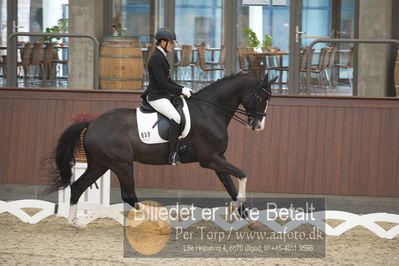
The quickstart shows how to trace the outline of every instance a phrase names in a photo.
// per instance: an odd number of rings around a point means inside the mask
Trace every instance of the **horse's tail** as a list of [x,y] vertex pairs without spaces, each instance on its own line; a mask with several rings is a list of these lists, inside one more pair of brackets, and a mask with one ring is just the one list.
[[54,174],[53,182],[45,191],[45,193],[49,193],[53,192],[62,188],[66,188],[71,182],[72,172],[71,170],[75,162],[74,154],[76,148],[79,144],[80,140],[80,135],[83,130],[88,127],[91,121],[86,121],[73,124],[66,129],[59,138],[57,146],[55,150],[55,156],[56,170]]

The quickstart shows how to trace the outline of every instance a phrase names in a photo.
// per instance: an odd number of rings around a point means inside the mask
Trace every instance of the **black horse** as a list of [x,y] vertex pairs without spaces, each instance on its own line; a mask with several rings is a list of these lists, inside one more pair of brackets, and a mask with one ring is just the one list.
[[[110,168],[119,178],[122,199],[133,207],[139,202],[135,192],[135,187],[133,173],[133,162],[135,161],[147,164],[160,165],[168,164],[168,143],[146,145],[139,139],[135,109],[124,108],[112,110],[91,121],[73,124],[63,132],[59,139],[55,154],[57,173],[53,184],[49,187],[49,191],[53,191],[70,186],[74,159],[74,151],[79,144],[81,131],[86,129],[83,143],[87,159],[88,167],[84,174],[76,181],[71,184],[71,192],[69,221],[73,226],[76,221],[76,205],[82,193]],[[198,162],[202,167],[214,170],[235,203],[245,201],[245,187],[247,178],[244,172],[227,161],[224,156],[228,143],[227,126],[238,110],[247,115],[246,124],[256,131],[263,130],[267,106],[271,96],[271,86],[277,79],[268,80],[267,74],[264,80],[260,80],[257,76],[242,73],[238,73],[215,82],[204,88],[187,100],[191,119],[191,129],[187,137],[182,140],[180,146],[186,147],[180,157],[182,163]],[[239,178],[239,191],[237,191],[230,175]],[[241,103],[246,110],[237,109]]]

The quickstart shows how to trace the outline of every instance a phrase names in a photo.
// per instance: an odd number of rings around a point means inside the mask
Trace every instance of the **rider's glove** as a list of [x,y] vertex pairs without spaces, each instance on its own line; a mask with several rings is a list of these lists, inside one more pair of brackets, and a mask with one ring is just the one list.
[[182,94],[188,98],[192,97],[191,96],[191,91],[193,91],[189,88],[185,87],[183,88],[182,89]]

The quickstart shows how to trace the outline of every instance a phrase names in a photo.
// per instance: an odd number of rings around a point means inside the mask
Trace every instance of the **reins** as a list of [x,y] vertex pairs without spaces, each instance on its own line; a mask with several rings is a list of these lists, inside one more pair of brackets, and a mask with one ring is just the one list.
[[[231,115],[225,111],[229,111],[234,113],[232,119],[236,121],[245,126],[247,126],[247,124],[246,120],[237,115],[236,113],[243,115],[248,115],[248,112],[242,109],[238,108],[236,109],[221,105],[217,104],[213,102],[200,97],[194,96],[196,95],[191,95],[190,99],[191,98],[196,99],[209,105],[217,108],[222,111],[220,112],[223,114],[229,117]],[[268,115],[265,113],[255,112],[252,115],[264,116]],[[266,91],[265,89],[266,93],[270,93]]]
[[[248,118],[254,116],[254,115],[259,116],[266,117],[267,114],[266,111],[262,113],[260,112],[253,112],[242,110],[244,109],[236,108],[236,109],[221,105],[215,103],[206,99],[198,97],[195,95],[191,95],[191,98],[196,99],[205,103],[211,106],[218,108],[221,112],[223,114],[227,116],[228,117],[231,115],[225,111],[229,111],[234,113],[233,114],[232,119],[236,121],[245,126],[247,126],[247,124],[246,120],[238,116],[236,113],[243,115],[247,115]],[[256,89],[258,91],[260,90],[265,93],[270,97],[271,95],[272,94],[261,86],[261,82]],[[260,99],[257,93],[255,93],[255,94],[256,99]],[[270,98],[268,98],[266,107],[267,109],[268,103]]]
[[200,97],[194,96],[196,95],[191,95],[190,99],[191,98],[196,99],[209,105],[217,108],[222,111],[220,112],[228,117],[231,115],[225,111],[228,111],[233,112],[233,116],[232,119],[233,119],[241,124],[245,126],[247,125],[246,120],[240,117],[235,113],[238,113],[244,115],[246,115],[247,114],[245,110],[238,108],[236,109],[225,106],[220,105],[213,102]]

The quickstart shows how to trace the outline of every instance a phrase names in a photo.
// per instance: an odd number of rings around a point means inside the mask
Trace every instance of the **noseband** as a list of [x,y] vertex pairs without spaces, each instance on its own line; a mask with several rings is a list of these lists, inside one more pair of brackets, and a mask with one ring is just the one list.
[[249,126],[253,126],[253,122],[254,124],[256,118],[261,117],[266,117],[267,115],[267,111],[270,99],[271,95],[272,96],[271,92],[270,92],[261,86],[262,82],[261,82],[257,88],[255,94],[254,93],[256,103],[260,103],[264,101],[266,101],[266,107],[264,112],[259,112],[248,110],[246,113],[248,120],[248,124]]

